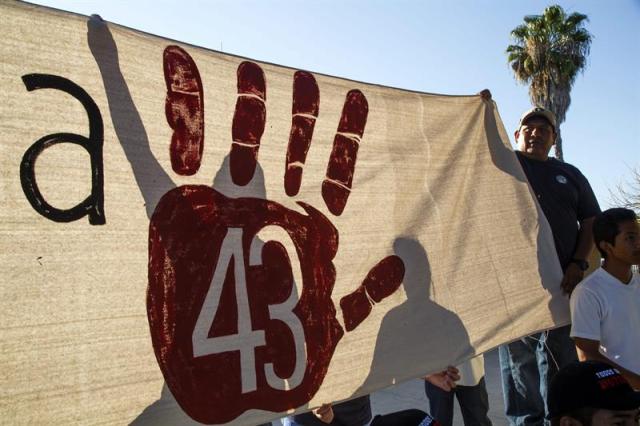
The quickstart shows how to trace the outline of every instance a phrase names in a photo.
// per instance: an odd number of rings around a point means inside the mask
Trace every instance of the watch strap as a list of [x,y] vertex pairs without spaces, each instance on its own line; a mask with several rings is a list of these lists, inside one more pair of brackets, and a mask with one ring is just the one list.
[[586,260],[582,259],[572,258],[570,261],[570,263],[574,263],[578,265],[578,266],[582,271],[586,271],[589,267],[589,263]]

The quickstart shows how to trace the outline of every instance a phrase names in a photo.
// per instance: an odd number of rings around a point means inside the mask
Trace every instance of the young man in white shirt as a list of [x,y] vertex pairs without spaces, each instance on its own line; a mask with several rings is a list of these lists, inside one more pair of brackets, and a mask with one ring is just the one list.
[[594,241],[604,260],[602,267],[581,282],[573,292],[570,301],[572,322],[571,335],[575,343],[580,360],[599,360],[615,366],[634,388],[640,389],[640,276],[632,271],[632,266],[640,264],[640,226],[636,214],[631,210],[620,208],[608,209],[595,217],[593,225]]

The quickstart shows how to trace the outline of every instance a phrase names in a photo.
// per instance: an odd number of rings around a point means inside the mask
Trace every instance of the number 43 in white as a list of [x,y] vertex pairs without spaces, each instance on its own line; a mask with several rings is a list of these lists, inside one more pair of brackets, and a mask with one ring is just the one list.
[[[255,348],[266,344],[264,330],[253,330],[248,299],[244,258],[242,246],[242,228],[229,228],[223,240],[212,280],[192,334],[193,354],[197,357],[233,351],[240,351],[242,393],[248,393],[257,390],[256,375]],[[297,252],[289,236],[284,229],[276,226],[266,226],[253,238],[249,253],[249,264],[252,266],[261,264],[261,253],[262,241],[267,241],[266,236],[281,243],[286,249],[291,261],[294,282],[298,291],[292,291],[287,300],[280,304],[269,305],[270,319],[279,320],[286,324],[292,332],[295,348],[295,361],[293,374],[287,378],[280,378],[275,373],[273,363],[264,364],[266,381],[271,387],[280,390],[289,390],[301,385],[306,365],[306,347],[303,327],[299,319],[292,311],[298,301],[297,294],[301,293],[302,275]],[[218,309],[224,280],[233,257],[238,323],[237,334],[233,335],[210,337],[208,335]]]

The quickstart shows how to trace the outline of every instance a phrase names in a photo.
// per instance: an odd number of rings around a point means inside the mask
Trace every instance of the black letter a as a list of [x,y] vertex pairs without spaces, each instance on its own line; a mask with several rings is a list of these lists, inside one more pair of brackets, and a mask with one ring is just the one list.
[[[103,175],[103,123],[99,109],[91,97],[79,86],[67,79],[59,76],[42,74],[29,74],[22,77],[24,83],[28,91],[46,88],[61,90],[69,94],[81,102],[88,114],[90,130],[88,138],[80,135],[69,133],[57,133],[48,135],[36,141],[25,153],[21,162],[20,175],[22,187],[26,197],[36,211],[46,218],[58,222],[72,222],[88,214],[90,225],[105,225]],[[45,149],[59,143],[73,143],[81,146],[87,150],[90,156],[92,181],[91,188],[91,194],[83,201],[70,209],[64,210],[55,208],[45,201],[36,183],[34,166],[37,158]]]

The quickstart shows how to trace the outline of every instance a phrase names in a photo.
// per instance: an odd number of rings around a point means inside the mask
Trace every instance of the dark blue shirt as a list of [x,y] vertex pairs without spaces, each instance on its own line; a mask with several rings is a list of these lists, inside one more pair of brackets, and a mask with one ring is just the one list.
[[551,227],[556,249],[563,271],[574,255],[579,231],[579,221],[593,217],[600,212],[599,205],[590,185],[584,175],[575,167],[567,163],[561,162],[554,158],[549,158],[545,161],[531,159],[516,151],[517,156],[542,210]]

